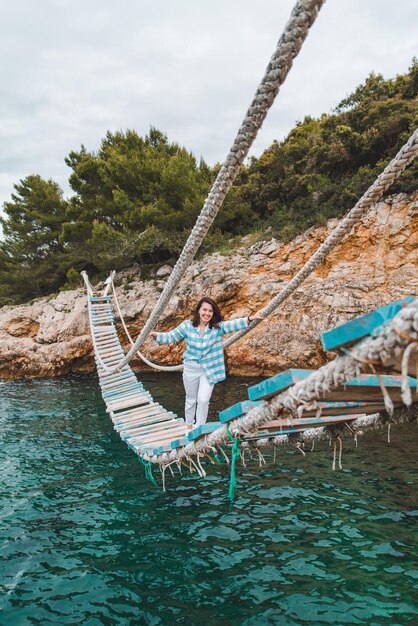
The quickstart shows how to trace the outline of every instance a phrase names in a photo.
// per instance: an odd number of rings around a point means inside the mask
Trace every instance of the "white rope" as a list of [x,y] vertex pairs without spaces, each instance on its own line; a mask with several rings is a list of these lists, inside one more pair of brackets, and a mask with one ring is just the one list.
[[186,270],[193,259],[218,212],[228,191],[232,185],[251,146],[292,65],[304,42],[325,0],[297,0],[292,13],[249,108],[228,155],[206,199],[200,214],[155,307],[137,339],[125,357],[115,366],[105,369],[108,374],[116,372],[130,361],[135,355],[157,323]]
[[[114,283],[114,272],[108,277],[109,286],[111,286],[117,311],[126,335],[128,339],[132,346],[135,344],[131,336],[127,327],[121,310]],[[169,366],[163,366],[156,364],[147,359],[139,350],[135,353],[141,358],[141,360],[149,366],[155,369],[162,371],[180,371],[183,369],[183,365]]]
[[86,271],[84,270],[80,272],[83,279],[86,287],[87,293],[89,297],[94,297],[95,295],[94,289],[90,282]]
[[[410,356],[412,351],[418,351],[418,342],[413,342],[408,345],[403,355],[401,364],[402,382],[402,399],[404,403],[408,406],[412,403],[412,399],[411,392],[408,382],[408,368]],[[417,356],[417,367],[418,365],[418,354]]]

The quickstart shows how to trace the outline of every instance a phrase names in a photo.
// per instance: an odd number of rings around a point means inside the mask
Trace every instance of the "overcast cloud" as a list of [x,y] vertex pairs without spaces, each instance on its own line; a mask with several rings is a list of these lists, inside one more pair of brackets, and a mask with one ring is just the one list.
[[[64,161],[65,156],[83,144],[90,150],[97,150],[107,130],[133,129],[143,136],[151,125],[166,132],[170,141],[177,141],[211,164],[223,160],[227,153],[294,4],[294,0],[176,0],[37,0],[14,0],[0,5],[0,55],[1,61],[0,92],[0,203],[10,199],[14,184],[27,175],[35,173],[58,182],[67,196],[69,170]],[[328,0],[322,9],[251,151],[257,156],[276,139],[282,139],[298,120],[308,114],[316,116],[333,108],[373,71],[389,77],[406,72],[417,52],[418,6],[416,0]]]

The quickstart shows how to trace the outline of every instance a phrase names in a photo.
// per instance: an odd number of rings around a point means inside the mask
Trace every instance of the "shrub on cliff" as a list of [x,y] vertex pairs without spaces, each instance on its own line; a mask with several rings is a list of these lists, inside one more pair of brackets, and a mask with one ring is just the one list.
[[[258,158],[253,158],[249,166],[243,170],[235,185],[234,193],[226,199],[226,211],[231,211],[231,206],[245,208],[244,212],[255,214],[262,226],[271,226],[275,235],[287,239],[313,225],[321,224],[329,218],[343,215],[367,189],[386,165],[406,141],[418,124],[418,61],[414,59],[409,72],[394,79],[386,80],[380,75],[371,74],[353,93],[343,100],[332,114],[315,119],[308,116],[293,129],[283,142],[275,142]],[[414,163],[391,189],[389,193],[414,191],[417,187],[418,163]]]

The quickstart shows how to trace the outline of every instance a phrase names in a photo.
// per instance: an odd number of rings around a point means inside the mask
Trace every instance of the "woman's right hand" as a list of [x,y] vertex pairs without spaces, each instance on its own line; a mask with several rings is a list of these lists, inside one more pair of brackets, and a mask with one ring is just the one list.
[[151,331],[150,334],[151,337],[155,339],[157,337],[158,333],[157,331]]

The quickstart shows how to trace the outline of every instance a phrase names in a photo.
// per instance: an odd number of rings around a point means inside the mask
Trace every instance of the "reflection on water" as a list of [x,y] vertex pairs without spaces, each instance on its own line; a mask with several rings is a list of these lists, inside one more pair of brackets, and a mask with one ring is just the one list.
[[[5,383],[0,392],[1,527],[0,532],[0,624],[10,626],[25,624],[108,624],[242,624],[246,625],[347,624],[418,624],[416,543],[418,511],[416,492],[416,451],[418,430],[415,424],[393,429],[390,446],[383,432],[361,438],[357,450],[350,442],[345,445],[342,471],[332,472],[332,451],[324,444],[306,457],[289,448],[278,451],[275,465],[271,453],[266,453],[267,464],[260,467],[257,459],[238,469],[236,499],[232,508],[228,503],[228,467],[211,465],[207,479],[185,476],[168,479],[169,491],[165,494],[146,481],[138,459],[115,434],[102,404],[95,377],[73,377],[65,379]],[[147,375],[143,377],[157,400],[181,415],[183,398],[179,375]],[[244,397],[248,380],[232,379],[216,387],[212,407],[218,410]]]

